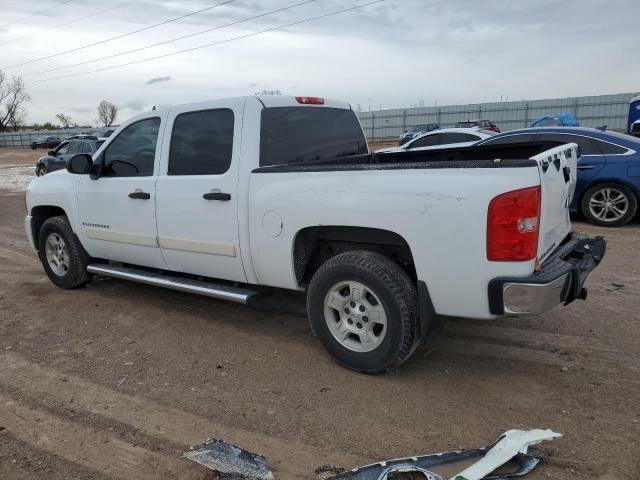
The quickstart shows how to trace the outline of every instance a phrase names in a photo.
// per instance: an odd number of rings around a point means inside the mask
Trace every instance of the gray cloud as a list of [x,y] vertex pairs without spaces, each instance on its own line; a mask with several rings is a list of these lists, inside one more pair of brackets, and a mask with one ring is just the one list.
[[120,108],[124,110],[130,110],[134,112],[138,112],[146,109],[147,104],[144,100],[140,99],[133,99],[135,100],[130,100],[125,102],[120,105]]
[[[8,75],[23,75],[32,100],[29,106],[29,121],[45,122],[61,111],[71,112],[77,122],[93,121],[98,103],[106,96],[123,110],[120,120],[161,102],[175,104],[246,94],[263,88],[280,87],[288,92],[342,99],[371,108],[402,108],[423,100],[426,105],[496,101],[501,95],[529,99],[638,91],[640,83],[640,63],[636,62],[640,0],[523,1],[501,0],[482,2],[475,0],[390,0],[348,13],[176,55],[177,50],[195,48],[360,4],[359,0],[323,0],[132,54],[68,70],[27,77],[30,73],[139,48],[216,27],[291,5],[300,0],[241,0],[103,45],[4,71]],[[21,23],[21,16],[51,6],[51,0],[2,0],[3,24],[14,22],[0,31],[2,51],[1,67],[35,59],[123,33],[210,6],[212,0],[137,1],[88,21],[75,23],[72,28],[61,27],[44,42],[37,31],[105,8],[90,0],[77,0]],[[163,57],[153,61],[42,83],[32,81],[156,56]],[[180,72],[179,77],[167,78],[166,72]]]
[[168,76],[164,76],[162,77],[156,77],[152,78],[145,82],[148,86],[149,85],[162,82],[170,81],[172,77]]

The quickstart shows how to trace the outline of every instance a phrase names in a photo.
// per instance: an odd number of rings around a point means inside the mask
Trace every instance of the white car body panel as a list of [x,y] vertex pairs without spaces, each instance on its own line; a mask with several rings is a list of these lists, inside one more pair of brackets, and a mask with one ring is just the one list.
[[[78,212],[79,218],[74,229],[88,253],[93,257],[102,258],[156,268],[167,268],[158,244],[155,211],[155,187],[158,176],[159,162],[162,151],[161,145],[157,144],[155,152],[154,171],[153,176],[129,177],[101,177],[94,181],[87,175],[80,176],[78,195]],[[163,131],[166,123],[167,111],[153,111],[134,117],[121,125],[95,155],[99,154],[110,143],[128,126],[146,118],[160,117],[161,122],[159,132]],[[138,200],[129,198],[129,194],[137,190],[151,194],[151,200]]]
[[[391,147],[378,150],[375,153],[385,153],[403,151],[423,151],[428,150],[465,147],[473,145],[478,142],[493,136],[482,131],[476,127],[471,128],[453,128],[439,129],[420,135],[403,145],[396,147]],[[474,141],[442,144],[424,147],[411,148],[413,144],[420,139],[443,133],[458,133],[477,135],[479,139]]]
[[[536,260],[521,262],[488,262],[486,251],[487,208],[491,199],[502,193],[541,184],[541,164],[519,168],[446,168],[303,172],[252,172],[259,166],[261,110],[266,106],[320,107],[299,105],[293,97],[269,96],[239,98],[205,102],[147,112],[124,123],[95,154],[96,158],[128,125],[145,117],[162,117],[153,176],[90,179],[88,175],[73,175],[63,170],[34,180],[27,191],[28,212],[37,206],[52,205],[64,210],[85,249],[94,257],[215,278],[290,289],[300,289],[294,270],[294,242],[301,229],[318,226],[358,226],[392,231],[403,238],[410,247],[418,278],[427,284],[435,309],[438,314],[476,318],[494,318],[489,310],[487,287],[489,280],[503,276],[523,277],[533,274]],[[235,117],[232,167],[223,175],[173,177],[167,175],[173,120],[178,113],[224,107],[233,109]],[[567,186],[546,181],[543,174],[543,213],[539,255],[571,230],[566,208],[554,204],[556,196],[567,195]],[[202,194],[216,188],[231,194],[230,202],[203,201]],[[151,194],[151,201],[133,200],[127,195],[139,188]],[[348,103],[326,100],[324,107],[351,109]],[[566,146],[544,153],[561,156],[565,166],[570,164],[563,155]],[[575,175],[575,162],[570,166]]]
[[[209,276],[213,272],[221,278],[242,282],[247,282],[242,263],[238,226],[238,172],[241,154],[242,125],[245,97],[218,101],[200,102],[196,105],[186,105],[170,108],[168,116],[166,133],[162,141],[162,151],[159,175],[156,188],[156,211],[159,245],[169,270]],[[220,109],[231,109],[234,114],[234,133],[232,159],[229,170],[219,175],[167,175],[172,128],[177,115],[197,110]],[[213,191],[225,192],[231,195],[230,201],[206,201],[202,195]]]

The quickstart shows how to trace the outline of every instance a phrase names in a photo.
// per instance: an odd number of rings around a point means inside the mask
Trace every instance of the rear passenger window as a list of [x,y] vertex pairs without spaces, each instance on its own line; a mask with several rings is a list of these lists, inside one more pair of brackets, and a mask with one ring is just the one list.
[[556,146],[571,143],[576,143],[580,149],[582,155],[601,155],[602,153],[595,142],[590,138],[585,136],[565,134],[543,133],[538,135],[537,140],[552,143]]
[[626,148],[607,142],[593,139],[594,140],[604,155],[615,155],[624,154],[628,151]]
[[443,145],[448,144],[460,143],[467,142],[472,142],[480,140],[480,137],[471,134],[461,133],[456,132],[454,133],[442,133],[439,143]]
[[415,148],[434,146],[440,144],[439,140],[442,134],[438,133],[437,134],[429,135],[423,137],[411,143],[409,146],[410,149]]
[[534,141],[535,135],[533,134],[515,134],[511,135],[507,135],[495,137],[486,140],[482,142],[482,145],[506,145],[519,144],[526,143]]
[[225,173],[231,165],[234,129],[234,115],[231,109],[216,109],[185,113],[179,115],[175,118],[171,140],[168,173],[170,175],[217,175]]
[[72,154],[81,153],[81,145],[77,142],[71,142],[67,151],[68,154]]

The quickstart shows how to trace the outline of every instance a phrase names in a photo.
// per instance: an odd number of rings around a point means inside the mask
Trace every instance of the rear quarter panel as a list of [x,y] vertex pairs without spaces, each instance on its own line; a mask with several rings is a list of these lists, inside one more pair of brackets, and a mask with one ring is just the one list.
[[[250,174],[249,217],[251,262],[259,283],[282,288],[298,289],[293,263],[293,245],[297,233],[304,228],[314,226],[359,226],[389,230],[402,236],[410,247],[419,279],[427,283],[437,314],[477,318],[491,318],[487,297],[487,285],[492,278],[506,275],[523,276],[533,273],[534,262],[489,262],[486,258],[486,228],[488,204],[493,197],[504,192],[537,185],[540,181],[537,167],[495,168],[372,170],[329,172],[256,173]],[[277,217],[281,218],[282,232],[275,237],[267,224]]]

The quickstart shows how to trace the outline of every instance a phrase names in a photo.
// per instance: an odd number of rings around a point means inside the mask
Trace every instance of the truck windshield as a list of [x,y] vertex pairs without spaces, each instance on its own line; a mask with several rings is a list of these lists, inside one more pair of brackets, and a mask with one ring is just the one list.
[[323,107],[274,107],[262,109],[260,151],[260,166],[267,166],[318,161],[368,153],[368,147],[357,117],[352,110]]

